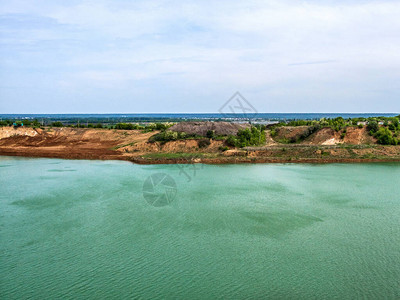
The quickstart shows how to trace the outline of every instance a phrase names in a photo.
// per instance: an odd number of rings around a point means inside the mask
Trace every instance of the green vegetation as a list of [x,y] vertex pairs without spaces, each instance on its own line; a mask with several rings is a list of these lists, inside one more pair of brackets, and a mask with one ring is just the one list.
[[64,126],[62,122],[56,121],[58,122],[55,122],[51,123],[51,126],[54,127],[63,127]]
[[381,127],[374,135],[377,139],[379,144],[386,145],[397,145],[399,144],[399,140],[394,137],[393,134],[389,129],[385,127]]
[[311,129],[298,138],[294,139],[281,138],[277,142],[284,143],[295,143],[305,139],[308,136],[322,128],[331,128],[338,132],[341,131],[341,138],[344,139],[348,127],[352,127],[356,126],[361,129],[367,124],[366,127],[369,134],[377,138],[379,144],[386,145],[396,145],[400,144],[400,139],[398,138],[400,134],[400,115],[396,117],[382,117],[362,118],[344,119],[340,117],[332,119],[322,119],[318,121],[298,120],[286,122],[281,122],[272,126],[268,126],[271,128],[270,136],[274,137],[278,136],[279,131],[278,127],[289,126],[309,126]]
[[117,123],[114,128],[114,129],[133,130],[142,130],[145,132],[150,132],[156,130],[164,131],[173,125],[172,123],[150,123],[141,125],[132,123]]
[[272,129],[283,126],[295,126],[293,127],[302,126],[308,126],[313,127],[317,130],[320,128],[324,128],[329,127],[337,131],[339,131],[342,129],[346,128],[348,126],[353,126],[357,125],[358,121],[359,120],[353,119],[344,120],[342,117],[338,117],[333,119],[325,118],[324,118],[318,121],[314,120],[297,120],[286,122],[281,122],[272,126]]
[[117,129],[127,130],[131,130],[144,129],[144,127],[137,125],[139,124],[125,123],[117,123],[114,128]]
[[76,123],[72,123],[68,120],[62,122],[58,120],[50,121],[47,119],[42,119],[40,123],[37,119],[32,120],[30,119],[8,119],[0,121],[0,127],[7,126],[13,126],[14,123],[17,124],[23,123],[24,127],[30,127],[34,128],[50,126],[50,127],[54,127],[87,128],[99,128],[97,129],[106,128],[111,129],[134,130],[141,130],[147,132],[158,130],[162,131],[167,129],[173,125],[173,123],[145,123],[141,124],[135,123],[114,123],[115,125],[107,123],[102,123],[101,121],[97,123],[91,123],[82,121],[78,119]]
[[210,139],[202,139],[198,141],[198,146],[199,148],[203,148],[207,147],[211,144]]
[[9,120],[1,120],[0,123],[0,127],[7,126],[13,126],[14,123],[18,125],[19,126],[23,125],[22,124],[27,127],[34,127],[32,128],[40,127],[40,124],[37,119],[33,120],[26,119],[22,120],[13,120],[7,119]]
[[379,125],[377,121],[376,120],[372,120],[368,123],[367,128],[368,132],[369,131],[371,135],[375,134],[378,130],[379,129]]
[[164,131],[154,135],[149,138],[149,142],[160,142],[164,143],[170,141],[180,140],[189,139],[200,139],[204,137],[202,137],[197,135],[193,135],[187,134],[184,132]]
[[90,123],[86,126],[89,128],[103,128],[103,125],[100,123],[99,123],[95,125]]
[[242,148],[242,147],[263,145],[265,142],[265,133],[263,129],[260,129],[252,125],[251,129],[247,128],[245,129],[239,130],[236,136],[231,135],[227,137],[226,144],[229,146]]
[[206,137],[210,139],[214,138],[215,136],[215,131],[213,130],[208,130],[206,134]]
[[400,125],[398,116],[391,118],[385,118],[379,122],[383,122],[383,126],[380,126],[377,120],[373,119],[369,120],[367,128],[370,134],[376,138],[379,144],[386,145],[396,145],[400,144],[400,139],[398,139],[398,135],[400,132]]
[[[257,126],[252,126],[251,128],[240,130],[238,131],[237,135],[221,136],[216,136],[214,131],[208,131],[205,138],[201,136],[191,134],[187,134],[183,132],[163,131],[150,137],[148,142],[159,142],[164,143],[170,141],[189,139],[199,139],[198,144],[199,148],[208,147],[211,143],[211,139],[218,140],[224,140],[227,145],[233,147],[240,147],[264,145],[265,141],[265,133],[263,127]],[[224,149],[224,151],[228,149]]]

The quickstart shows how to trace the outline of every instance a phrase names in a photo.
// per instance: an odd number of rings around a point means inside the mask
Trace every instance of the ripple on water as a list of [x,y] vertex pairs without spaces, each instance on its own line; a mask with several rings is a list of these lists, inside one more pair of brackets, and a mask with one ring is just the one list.
[[[54,169],[47,164],[49,160],[10,160],[6,161],[17,168],[0,169],[2,193],[0,201],[0,221],[1,233],[0,254],[1,294],[4,299],[84,298],[89,299],[164,298],[181,299],[214,298],[241,299],[335,299],[400,299],[398,280],[400,276],[400,220],[399,185],[394,184],[400,174],[400,168],[393,165],[360,167],[356,165],[260,165],[204,166],[189,184],[174,166],[142,166],[126,163],[57,160]],[[142,195],[143,182],[151,173],[170,172],[174,170],[179,192],[176,199],[169,207],[157,208],[148,205]],[[371,187],[371,178],[380,183]]]
[[74,172],[78,170],[74,169],[50,169],[46,171],[49,172],[61,172],[59,173],[64,172]]

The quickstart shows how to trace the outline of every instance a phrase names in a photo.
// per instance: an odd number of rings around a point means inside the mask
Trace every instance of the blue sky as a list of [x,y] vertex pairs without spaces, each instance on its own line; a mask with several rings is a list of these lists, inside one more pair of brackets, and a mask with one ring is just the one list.
[[0,113],[129,113],[152,112],[216,112],[238,90],[260,112],[400,112],[400,1],[203,1],[130,1],[126,0],[68,1],[44,1],[0,0]]

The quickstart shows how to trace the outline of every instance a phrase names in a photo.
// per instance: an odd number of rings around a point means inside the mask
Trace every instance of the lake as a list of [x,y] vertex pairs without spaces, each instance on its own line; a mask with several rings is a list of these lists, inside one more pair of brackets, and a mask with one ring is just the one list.
[[125,162],[0,157],[0,299],[124,299],[128,298],[157,299],[266,299],[400,299],[400,164],[331,164],[325,165],[295,164],[219,165],[138,165]]

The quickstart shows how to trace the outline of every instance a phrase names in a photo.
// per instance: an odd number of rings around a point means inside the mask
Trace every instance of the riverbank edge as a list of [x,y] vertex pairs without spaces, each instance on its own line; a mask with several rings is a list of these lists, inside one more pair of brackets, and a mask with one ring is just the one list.
[[303,163],[312,164],[352,163],[400,163],[400,158],[394,158],[390,157],[384,158],[304,158],[287,158],[265,157],[228,157],[206,158],[186,159],[188,158],[152,158],[136,157],[120,155],[97,156],[95,155],[68,155],[61,153],[40,153],[24,153],[8,151],[3,151],[0,148],[0,156],[39,158],[52,158],[78,160],[115,160],[126,161],[142,165],[171,164],[193,164],[197,163],[214,165],[225,164],[263,164],[284,163],[299,164]]

